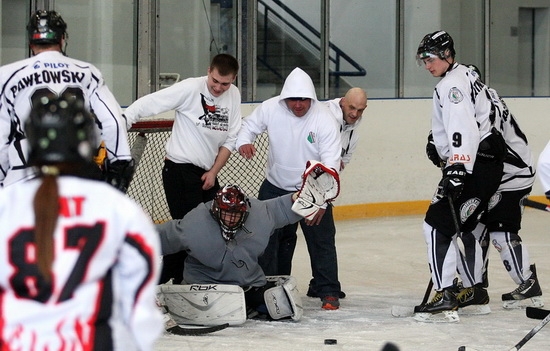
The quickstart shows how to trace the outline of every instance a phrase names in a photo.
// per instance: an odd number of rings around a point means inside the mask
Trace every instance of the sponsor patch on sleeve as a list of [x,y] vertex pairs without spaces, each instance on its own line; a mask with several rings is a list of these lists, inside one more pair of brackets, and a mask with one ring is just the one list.
[[454,87],[450,89],[448,97],[451,102],[456,104],[461,102],[463,99],[463,95],[461,91],[456,87]]

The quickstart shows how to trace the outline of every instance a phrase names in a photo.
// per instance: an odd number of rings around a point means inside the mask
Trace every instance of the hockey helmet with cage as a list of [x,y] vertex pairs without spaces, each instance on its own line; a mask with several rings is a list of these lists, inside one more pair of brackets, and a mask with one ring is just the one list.
[[232,240],[235,234],[243,225],[246,220],[248,215],[249,201],[243,190],[238,185],[226,185],[217,192],[211,206],[210,212],[213,217],[219,224],[222,230],[222,235],[225,240]]
[[454,47],[454,42],[451,36],[447,32],[440,30],[435,32],[425,35],[420,43],[418,48],[416,57],[419,64],[421,64],[423,59],[431,57],[437,57],[441,59],[445,59],[449,57],[453,57],[454,59],[456,53]]
[[61,44],[62,39],[67,38],[67,32],[66,34],[67,25],[60,15],[55,11],[38,10],[31,15],[27,28],[28,38],[30,44],[37,45],[42,45]]
[[83,101],[79,99],[72,99],[45,96],[34,101],[32,110],[25,124],[25,131],[29,146],[28,163],[33,166],[38,166],[62,163],[91,163],[96,147],[96,133],[93,119],[90,113],[85,110]]

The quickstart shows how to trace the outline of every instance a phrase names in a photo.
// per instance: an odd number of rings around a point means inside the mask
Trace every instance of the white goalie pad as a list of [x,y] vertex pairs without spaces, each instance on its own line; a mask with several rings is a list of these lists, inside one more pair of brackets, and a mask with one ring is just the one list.
[[338,173],[333,169],[329,168],[317,161],[307,161],[306,168],[302,176],[302,185],[297,198],[292,207],[293,211],[305,218],[312,218],[326,202],[330,202],[338,196],[340,188]]
[[297,286],[296,279],[292,276],[269,276],[267,278],[268,282],[274,282],[276,286],[266,290],[264,293],[264,298],[269,314],[275,320],[287,317],[291,317],[295,321],[300,320],[303,314],[303,307]]
[[159,305],[165,308],[172,318],[178,324],[205,325],[218,325],[227,323],[230,325],[239,325],[245,323],[247,317],[245,299],[243,289],[237,285],[215,284],[192,284],[188,285],[168,284],[162,284],[157,287],[157,297]]

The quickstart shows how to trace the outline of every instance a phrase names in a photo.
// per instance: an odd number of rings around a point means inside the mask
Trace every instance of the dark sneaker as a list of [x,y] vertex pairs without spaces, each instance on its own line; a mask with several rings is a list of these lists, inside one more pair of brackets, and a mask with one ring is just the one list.
[[519,302],[523,300],[529,299],[529,301],[533,307],[542,307],[544,304],[542,300],[542,291],[540,287],[536,273],[536,268],[534,264],[530,266],[532,272],[531,276],[517,287],[516,289],[511,292],[502,295],[502,299],[504,308],[514,308],[521,307]]
[[488,304],[490,300],[487,290],[482,287],[482,284],[480,284],[475,286],[461,289],[457,296],[459,310],[459,314],[468,314],[472,315],[489,314],[491,310]]
[[[306,295],[309,297],[316,298],[321,298],[321,297],[317,291],[311,286],[309,286],[308,290]],[[341,291],[338,294],[339,299],[344,299],[346,296],[345,292]]]
[[322,309],[329,310],[335,310],[339,309],[340,304],[339,302],[339,298],[334,296],[326,296],[322,298]]

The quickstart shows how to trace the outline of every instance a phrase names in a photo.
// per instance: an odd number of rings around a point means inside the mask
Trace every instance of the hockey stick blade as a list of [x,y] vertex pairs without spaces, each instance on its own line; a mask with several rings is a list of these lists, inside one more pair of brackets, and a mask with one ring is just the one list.
[[550,212],[550,206],[541,202],[535,201],[527,198],[523,200],[523,205],[529,207],[545,211]]
[[458,351],[477,351],[479,350],[466,346],[460,346],[458,349]]
[[175,335],[190,336],[194,336],[207,334],[221,330],[226,328],[230,325],[227,323],[221,325],[202,327],[182,327],[178,325],[166,329],[167,333],[168,332]]
[[526,306],[526,315],[528,318],[541,320],[543,319],[550,314],[550,310],[528,306],[527,308]]

